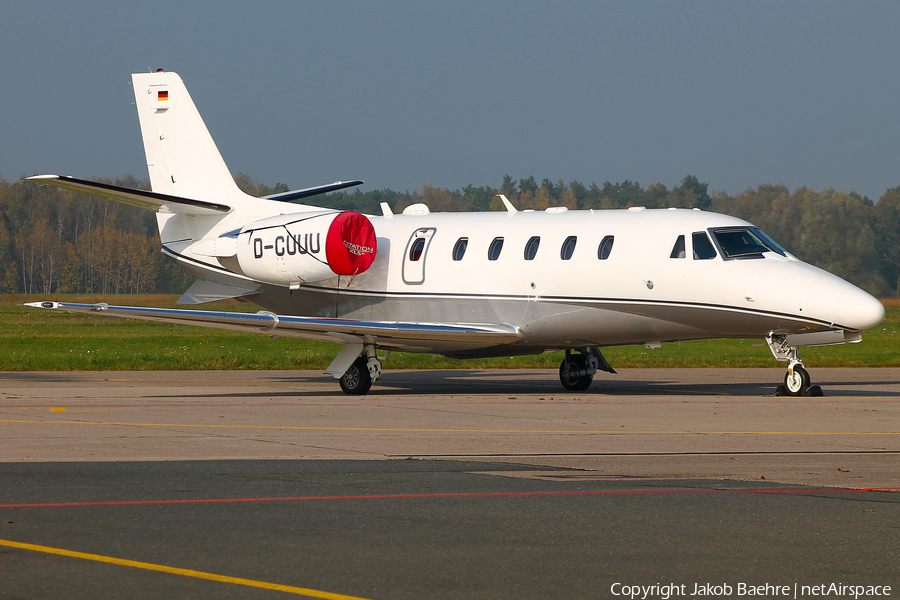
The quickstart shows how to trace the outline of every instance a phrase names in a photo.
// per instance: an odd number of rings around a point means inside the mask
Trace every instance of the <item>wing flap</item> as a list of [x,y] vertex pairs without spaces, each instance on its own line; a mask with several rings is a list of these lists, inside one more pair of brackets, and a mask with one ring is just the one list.
[[25,304],[31,307],[171,323],[343,343],[353,340],[362,341],[372,337],[382,347],[414,351],[429,351],[473,349],[514,342],[523,337],[520,329],[513,325],[494,323],[435,323],[368,321],[315,317],[284,316],[264,311],[256,313],[245,313],[120,306],[111,306],[107,304],[82,304],[46,301]]
[[39,175],[26,178],[26,180],[87,194],[145,209],[181,214],[204,215],[219,215],[231,211],[231,207],[227,205],[166,195],[159,193],[116,186],[108,184],[78,179],[69,176],[47,175]]

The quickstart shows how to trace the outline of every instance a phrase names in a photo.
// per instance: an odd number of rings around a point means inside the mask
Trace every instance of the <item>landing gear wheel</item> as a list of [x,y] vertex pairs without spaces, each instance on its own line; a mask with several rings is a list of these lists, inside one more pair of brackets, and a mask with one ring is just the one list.
[[567,370],[567,363],[565,359],[561,363],[559,371],[560,381],[564,388],[571,391],[581,391],[585,390],[592,384],[593,375],[577,375],[578,372],[586,369],[586,363],[584,357],[580,355],[573,355],[569,358]]
[[798,364],[788,371],[785,376],[784,383],[785,388],[789,395],[801,395],[810,387],[810,376],[803,366]]
[[363,356],[359,356],[339,380],[340,386],[343,392],[350,395],[364,395],[369,391],[372,385],[372,379],[367,366],[367,358]]

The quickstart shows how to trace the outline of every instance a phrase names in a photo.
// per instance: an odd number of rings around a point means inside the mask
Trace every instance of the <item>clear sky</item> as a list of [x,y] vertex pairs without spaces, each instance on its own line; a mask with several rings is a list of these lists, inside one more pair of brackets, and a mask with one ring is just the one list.
[[455,189],[470,184],[499,186],[503,175],[556,180],[661,182],[672,188],[688,173],[730,194],[765,183],[856,191],[875,199],[900,179],[900,2],[885,2],[566,2],[414,1],[106,2],[9,2],[0,5],[0,172],[10,181],[35,172],[110,177],[126,174],[147,176],[129,74],[161,67],[181,74],[233,174],[242,171],[269,185],[283,181],[295,189],[352,177],[367,180],[363,189],[415,190],[425,183]]

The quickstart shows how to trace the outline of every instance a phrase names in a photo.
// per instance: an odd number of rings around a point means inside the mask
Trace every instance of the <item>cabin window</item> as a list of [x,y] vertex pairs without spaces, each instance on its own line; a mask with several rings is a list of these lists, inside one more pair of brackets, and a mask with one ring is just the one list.
[[491,243],[489,247],[488,254],[488,260],[494,261],[498,259],[502,250],[504,239],[503,237],[496,237]]
[[534,259],[537,253],[540,243],[540,236],[532,236],[528,241],[525,247],[524,252],[524,259],[529,261]]
[[670,255],[670,258],[680,259],[684,259],[686,257],[685,242],[685,235],[680,235],[677,239]]
[[763,252],[775,252],[784,255],[783,250],[760,231],[755,228],[725,228],[711,230],[725,259],[748,258],[763,258]]
[[705,232],[696,232],[692,234],[693,252],[693,260],[705,260],[715,258],[717,254],[713,246]]
[[425,244],[425,238],[417,238],[410,247],[409,256],[409,261],[416,261],[420,260]]
[[561,260],[570,260],[574,252],[577,241],[577,236],[569,236],[564,242],[561,248],[560,254]]
[[604,237],[600,244],[598,248],[598,259],[602,260],[606,260],[609,256],[613,247],[614,240],[614,236],[609,235]]
[[467,247],[468,242],[468,238],[464,237],[458,239],[454,246],[452,253],[452,260],[456,261],[460,261],[465,254]]

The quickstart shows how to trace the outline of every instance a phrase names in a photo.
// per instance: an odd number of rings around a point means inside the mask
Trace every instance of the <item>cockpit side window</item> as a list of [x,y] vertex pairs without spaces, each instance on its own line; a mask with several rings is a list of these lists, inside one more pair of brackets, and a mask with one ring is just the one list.
[[711,230],[725,259],[754,258],[763,258],[763,252],[774,252],[784,255],[783,250],[775,244],[770,242],[764,234],[756,228],[745,228],[720,228]]
[[684,259],[686,257],[685,240],[685,235],[680,235],[677,239],[670,255],[670,258],[680,259]]
[[716,251],[705,232],[696,232],[692,234],[693,254],[693,260],[701,260],[714,259],[717,255]]

